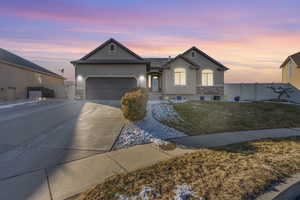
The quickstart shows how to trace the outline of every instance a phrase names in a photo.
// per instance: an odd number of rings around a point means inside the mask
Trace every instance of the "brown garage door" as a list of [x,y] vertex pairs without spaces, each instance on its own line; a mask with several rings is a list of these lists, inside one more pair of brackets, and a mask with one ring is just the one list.
[[109,77],[99,77],[95,78],[88,78],[86,81],[86,99],[90,99],[109,100],[120,100],[124,93],[128,91],[137,87],[137,82],[135,78],[129,78]]

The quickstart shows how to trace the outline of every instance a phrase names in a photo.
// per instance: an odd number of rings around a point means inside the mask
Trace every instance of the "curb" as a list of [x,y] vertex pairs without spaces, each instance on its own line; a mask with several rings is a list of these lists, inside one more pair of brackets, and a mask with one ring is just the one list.
[[283,181],[285,182],[280,183],[272,188],[272,189],[268,191],[255,199],[258,200],[294,200],[298,197],[300,197],[300,173],[298,173]]

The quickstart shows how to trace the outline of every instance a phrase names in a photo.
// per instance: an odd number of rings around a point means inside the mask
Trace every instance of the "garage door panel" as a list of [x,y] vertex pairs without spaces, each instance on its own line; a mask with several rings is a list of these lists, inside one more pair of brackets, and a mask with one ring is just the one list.
[[111,77],[100,77],[98,78],[88,78],[86,82],[86,98],[89,99],[111,100],[120,100],[124,93],[129,91],[137,87],[137,83],[136,79],[132,78],[128,78],[122,77],[123,78]]

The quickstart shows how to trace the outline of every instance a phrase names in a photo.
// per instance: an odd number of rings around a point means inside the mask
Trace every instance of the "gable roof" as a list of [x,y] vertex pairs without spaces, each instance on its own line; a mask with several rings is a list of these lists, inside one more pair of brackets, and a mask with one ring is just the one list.
[[136,54],[125,46],[116,40],[112,38],[108,40],[92,51],[80,59],[76,61],[71,61],[72,64],[77,63],[80,61],[82,61],[88,59],[89,57],[93,55],[100,50],[110,43],[114,43],[130,54],[136,58],[140,60],[144,60],[143,58]]
[[64,77],[55,73],[40,66],[30,61],[23,58],[8,51],[4,49],[0,48],[0,61],[3,61],[7,63],[23,67],[23,68],[27,68],[27,69],[39,72],[48,74],[49,75],[55,76],[59,78],[64,79]]
[[182,55],[184,54],[179,54],[179,55],[165,63],[162,67],[163,68],[169,68],[168,65],[176,60],[180,58],[187,62],[188,63],[193,67],[191,68],[198,69],[201,67],[201,66],[192,61],[187,58]]
[[118,60],[112,59],[90,59],[86,60],[83,60],[73,61],[70,63],[85,64],[149,64],[149,62],[145,60],[126,59],[116,59]]
[[281,68],[291,59],[295,62],[298,67],[300,67],[300,52],[296,53],[287,57],[285,61],[281,64],[280,68]]
[[222,64],[211,57],[196,47],[193,47],[189,49],[182,54],[184,55],[190,51],[193,50],[197,52],[209,60],[215,64],[219,66],[224,70],[228,70],[230,68],[228,68]]
[[144,60],[148,61],[150,63],[150,67],[153,68],[160,68],[168,62],[170,61],[170,58],[144,58]]

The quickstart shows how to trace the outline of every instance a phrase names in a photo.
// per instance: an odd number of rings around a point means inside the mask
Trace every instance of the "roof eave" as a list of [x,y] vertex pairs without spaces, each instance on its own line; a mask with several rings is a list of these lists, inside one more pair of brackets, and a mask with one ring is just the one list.
[[99,50],[103,48],[108,44],[112,42],[115,43],[126,51],[128,52],[135,57],[140,60],[144,60],[143,58],[138,55],[122,44],[116,40],[112,38],[110,38],[110,39],[103,43],[95,49],[91,51],[91,52],[79,59],[80,60],[85,60],[91,56]]
[[194,46],[184,52],[182,55],[183,55],[192,50],[194,50],[201,54],[202,55],[215,64],[221,67],[226,71],[227,70],[229,70],[229,68],[224,65],[216,60],[210,56],[208,55],[204,52],[197,48],[197,47]]
[[4,60],[0,59],[0,62],[11,65],[15,67],[23,69],[28,71],[35,72],[42,74],[43,74],[54,77],[61,79],[66,80],[66,78],[62,76],[57,74],[53,74],[45,72],[44,72],[30,68],[19,65],[14,63],[8,62]]

